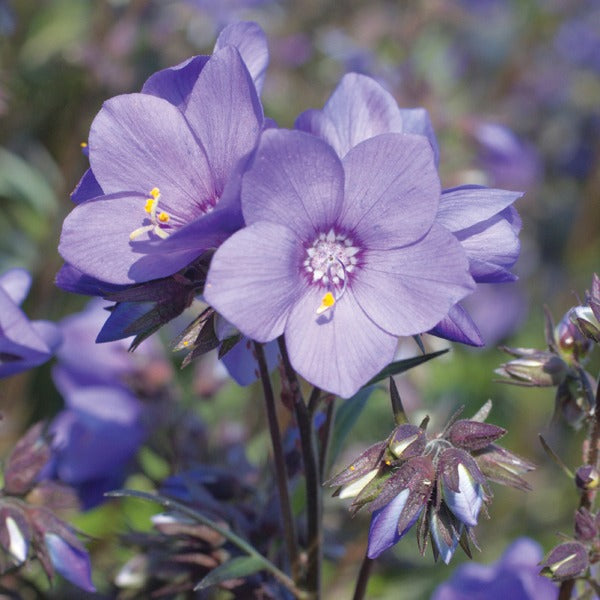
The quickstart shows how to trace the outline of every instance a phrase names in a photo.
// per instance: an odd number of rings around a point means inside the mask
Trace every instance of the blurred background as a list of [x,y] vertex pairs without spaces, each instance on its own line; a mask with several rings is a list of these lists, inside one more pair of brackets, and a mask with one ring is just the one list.
[[[56,250],[63,218],[71,209],[69,194],[88,165],[80,146],[105,98],[139,90],[149,74],[196,54],[209,53],[222,26],[241,19],[256,21],[267,31],[271,60],[263,93],[265,113],[287,128],[302,110],[322,107],[344,73],[354,71],[373,76],[393,93],[401,107],[423,106],[430,112],[441,150],[440,168],[443,187],[474,183],[527,192],[516,205],[523,221],[521,257],[515,269],[520,281],[480,290],[469,306],[488,343],[484,350],[453,346],[450,353],[398,380],[402,395],[414,423],[430,412],[435,429],[461,404],[470,417],[489,397],[495,403],[489,420],[510,430],[502,445],[539,465],[528,478],[534,490],[528,493],[496,487],[489,520],[482,519],[476,531],[482,550],[474,558],[485,563],[496,559],[515,536],[529,534],[547,550],[557,543],[556,532],[570,534],[577,495],[574,485],[544,453],[537,437],[541,432],[570,467],[580,465],[583,433],[560,423],[550,428],[555,390],[519,388],[496,383],[494,370],[508,358],[497,345],[544,348],[543,305],[547,305],[557,321],[590,287],[592,274],[600,269],[600,4],[594,0],[345,0],[326,2],[315,0],[0,0],[0,273],[13,266],[26,267],[35,279],[24,309],[31,318],[57,320],[83,308],[88,299],[64,293],[54,286],[54,277],[62,262]],[[183,370],[176,383],[180,400],[212,428],[207,445],[215,447],[233,426],[244,443],[251,463],[263,464],[269,454],[261,412],[243,420],[249,406],[261,402],[256,387],[245,390],[225,381],[210,359]],[[371,598],[399,598],[424,598],[465,558],[458,552],[450,566],[434,565],[430,553],[420,559],[412,533],[381,558],[372,578]],[[30,421],[55,416],[63,403],[50,378],[51,364],[41,368],[0,382],[0,408],[6,417],[0,426],[0,447],[5,454]],[[327,597],[349,597],[357,566],[365,549],[368,521],[358,517],[351,521],[338,500],[326,498],[333,561],[326,566]],[[335,465],[340,469],[351,454],[386,436],[393,424],[386,391],[372,393],[361,417],[346,440]],[[103,565],[105,575],[94,574],[98,588],[117,571],[121,556],[106,556],[106,544],[92,544],[92,565]],[[115,512],[101,506],[79,517],[78,525],[93,535],[103,532]],[[148,527],[147,516],[125,508],[117,522],[124,527]],[[400,347],[406,357],[419,352],[410,340]],[[166,344],[178,332],[176,324],[162,336]],[[596,375],[600,362],[595,354],[588,367]],[[448,346],[431,337],[428,350]],[[112,524],[107,535],[117,537],[118,527]]]

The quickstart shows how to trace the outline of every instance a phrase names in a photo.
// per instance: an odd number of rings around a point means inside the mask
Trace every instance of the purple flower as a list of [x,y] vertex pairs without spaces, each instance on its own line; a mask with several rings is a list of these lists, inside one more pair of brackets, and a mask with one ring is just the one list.
[[472,562],[459,566],[449,580],[438,587],[432,596],[432,600],[504,600],[508,597],[512,600],[535,600],[539,598],[552,599],[558,596],[558,588],[551,581],[539,574],[538,564],[542,557],[542,552],[538,544],[527,538],[520,538],[512,543],[497,562],[491,565],[484,565]]
[[47,361],[61,342],[61,337],[57,327],[52,323],[45,321],[30,321],[19,307],[27,295],[31,282],[31,277],[24,269],[14,268],[0,275],[0,378],[9,376],[37,366]]
[[59,250],[67,262],[86,275],[112,284],[128,284],[160,278],[177,272],[209,249],[217,246],[242,224],[239,202],[239,180],[246,158],[253,150],[263,125],[263,116],[253,77],[261,82],[266,64],[266,44],[262,30],[256,24],[243,23],[226,29],[220,36],[212,56],[192,58],[178,66],[157,73],[146,82],[142,93],[118,96],[107,101],[92,123],[89,139],[89,158],[91,167],[72,196],[77,205],[64,221]]
[[245,335],[260,342],[268,342],[283,334],[293,367],[312,384],[347,398],[394,358],[398,336],[418,334],[434,326],[456,302],[474,288],[464,251],[454,236],[434,222],[438,207],[440,187],[430,146],[422,136],[386,134],[372,138],[352,148],[341,161],[328,143],[299,131],[266,130],[250,170],[245,174],[242,189],[242,210],[247,227],[233,235],[215,252],[205,286],[205,299]]
[[[518,259],[520,220],[512,204],[522,193],[474,186],[464,186],[442,192],[436,222],[443,225],[457,237],[469,257],[471,274],[477,283],[497,283],[516,279],[509,270]],[[295,127],[326,139],[341,157],[359,143],[376,135],[388,132],[403,132],[425,136],[433,149],[437,164],[439,155],[437,143],[428,114],[423,108],[400,109],[392,96],[375,81],[365,76],[352,73],[344,77],[322,110],[310,110],[300,114]],[[438,336],[472,345],[482,346],[484,342],[476,325],[462,306],[457,303],[431,332]]]

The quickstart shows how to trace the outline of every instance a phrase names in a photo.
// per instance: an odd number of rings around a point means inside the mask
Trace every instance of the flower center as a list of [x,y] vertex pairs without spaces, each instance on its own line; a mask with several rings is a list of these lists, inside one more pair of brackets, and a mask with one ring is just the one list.
[[129,236],[130,240],[134,240],[146,232],[151,232],[164,240],[170,235],[166,229],[171,228],[168,224],[171,218],[169,214],[163,211],[158,211],[158,203],[161,196],[159,188],[155,187],[150,191],[149,196],[146,200],[144,209],[150,219],[150,224],[138,228],[131,232]]
[[360,250],[347,235],[336,233],[333,228],[326,233],[321,233],[306,250],[306,257],[303,263],[303,268],[312,281],[329,290],[323,296],[321,304],[316,310],[317,314],[321,314],[334,306],[344,293],[348,282],[348,277],[358,263],[358,254]]

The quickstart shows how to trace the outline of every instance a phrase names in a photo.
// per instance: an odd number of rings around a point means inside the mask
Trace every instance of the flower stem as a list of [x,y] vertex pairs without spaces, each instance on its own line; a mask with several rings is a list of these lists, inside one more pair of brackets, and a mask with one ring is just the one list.
[[321,443],[319,455],[319,471],[322,479],[324,479],[324,475],[326,471],[328,458],[329,445],[332,435],[335,412],[335,398],[331,398],[327,405],[325,422],[323,426],[323,433],[321,439]]
[[365,552],[365,556],[362,563],[356,583],[353,600],[364,600],[366,591],[368,582],[371,572],[374,561],[370,558],[369,558]]
[[263,348],[261,344],[255,342],[254,346],[263,388],[269,430],[272,443],[276,477],[284,535],[293,579],[298,582],[298,573],[300,564],[296,530],[287,483],[288,479],[282,440],[276,413],[274,396]]
[[306,485],[307,529],[307,567],[306,586],[316,600],[320,599],[321,581],[322,547],[322,533],[321,529],[322,505],[319,464],[315,435],[313,428],[312,417],[302,396],[297,376],[290,362],[283,336],[277,339],[283,362],[284,371],[292,392],[294,410],[299,430]]

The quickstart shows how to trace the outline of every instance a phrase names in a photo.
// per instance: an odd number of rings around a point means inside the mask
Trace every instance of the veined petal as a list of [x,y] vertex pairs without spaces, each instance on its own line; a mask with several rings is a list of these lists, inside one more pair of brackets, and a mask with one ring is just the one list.
[[201,141],[206,151],[215,183],[217,194],[221,194],[229,176],[238,161],[255,148],[262,126],[263,114],[253,81],[238,51],[232,46],[227,46],[213,54],[202,70],[192,91],[185,112],[185,116],[195,134]]
[[350,290],[328,311],[320,315],[316,312],[322,301],[323,290],[316,287],[306,289],[292,310],[285,329],[285,339],[291,362],[297,372],[314,385],[345,398],[350,397],[365,383],[393,360],[398,340],[373,323],[361,309]]
[[389,504],[373,513],[369,532],[367,556],[371,559],[375,559],[384,551],[398,542],[401,537],[406,533],[406,530],[398,532],[398,522],[410,494],[410,490],[408,488],[401,491]]
[[341,163],[331,148],[322,140],[302,132],[283,130],[269,130],[263,134],[252,166],[243,178],[242,187],[242,208],[245,220],[249,224],[262,220],[288,225],[306,242],[311,242],[314,235],[328,230],[337,218],[342,204],[344,175]]
[[103,195],[104,193],[102,189],[98,183],[92,170],[88,168],[80,180],[71,194],[71,199],[76,205],[87,200]]
[[513,204],[524,193],[478,186],[463,186],[442,191],[442,193],[436,220],[450,231],[454,233],[481,223],[491,218]]
[[221,31],[215,45],[214,52],[218,52],[222,48],[228,45],[236,47],[240,54],[255,84],[258,95],[261,92],[265,77],[269,59],[268,47],[265,33],[257,23],[251,22],[241,22],[228,25]]
[[223,243],[212,258],[204,293],[207,302],[240,330],[246,336],[263,343],[270,341],[282,334],[289,314],[302,291],[302,284],[299,271],[301,262],[302,244],[290,229],[275,223],[259,222],[240,230]]
[[427,110],[423,108],[414,108],[410,109],[399,109],[403,125],[402,133],[421,135],[427,137],[434,153],[434,158],[436,166],[439,164],[439,149],[433,127]]
[[190,58],[174,66],[159,71],[150,76],[146,81],[142,89],[142,93],[148,94],[162,98],[166,100],[181,110],[185,110],[191,92],[198,78],[200,73],[210,57],[203,55],[198,55]]
[[474,283],[468,271],[468,262],[460,245],[452,235],[442,227],[434,225],[426,236],[413,245],[389,250],[367,250],[364,255],[363,264],[350,284],[358,302],[367,315],[384,330],[395,335],[413,335],[427,331],[440,322],[454,304],[474,289]]
[[366,247],[377,249],[406,246],[423,236],[430,228],[437,212],[440,192],[440,184],[429,143],[421,136],[394,134],[383,134],[367,140],[350,150],[343,161],[346,180],[344,206],[339,222],[347,231],[353,231]]
[[474,346],[483,346],[485,343],[483,338],[477,327],[466,310],[459,304],[454,305],[447,314],[435,327],[428,331],[428,333],[448,340],[462,343]]
[[[166,100],[146,94],[130,94],[118,96],[107,101],[92,123],[89,140],[90,162],[94,174],[99,184],[106,194],[122,192],[135,192],[148,195],[153,188],[159,188],[161,197],[160,206],[180,223],[184,223],[205,212],[204,205],[215,200],[216,196],[212,173],[203,149],[194,136],[181,112]],[[143,205],[140,210],[143,215]]]
[[345,156],[348,151],[361,142],[382,133],[394,132],[401,133],[403,129],[403,124],[399,109],[392,95],[372,78],[356,73],[351,73],[345,75],[321,111],[308,111],[300,115],[296,121],[295,127],[323,138],[334,148],[340,157]]

